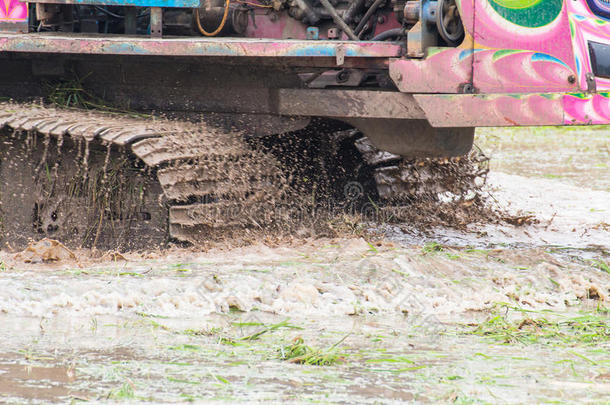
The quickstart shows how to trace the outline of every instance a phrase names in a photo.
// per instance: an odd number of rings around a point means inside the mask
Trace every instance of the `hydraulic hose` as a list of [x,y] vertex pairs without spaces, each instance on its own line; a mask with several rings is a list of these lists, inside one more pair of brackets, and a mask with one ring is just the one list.
[[371,39],[371,41],[384,41],[390,38],[395,37],[404,36],[405,32],[404,28],[394,28],[389,30],[388,30],[381,33]]
[[197,7],[195,10],[195,19],[196,25],[199,31],[202,35],[210,37],[215,36],[224,28],[228,16],[229,10],[230,0],[226,0],[225,4],[224,13],[221,21],[218,27],[212,32],[207,32],[202,26],[200,21],[199,10]]
[[361,32],[365,25],[368,21],[372,15],[377,9],[385,0],[376,0],[367,11],[357,26],[354,31],[358,38],[361,34]]
[[356,40],[357,42],[358,38],[351,29],[339,15],[336,10],[331,3],[327,0],[319,0],[322,5],[327,9],[334,21],[346,34],[351,40]]

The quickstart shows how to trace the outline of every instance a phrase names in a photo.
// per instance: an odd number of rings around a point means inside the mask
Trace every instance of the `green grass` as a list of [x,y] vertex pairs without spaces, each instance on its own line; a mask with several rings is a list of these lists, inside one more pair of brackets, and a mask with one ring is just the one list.
[[610,274],[610,263],[601,259],[597,259],[599,260],[593,260],[592,263],[593,267],[598,269],[609,274]]
[[126,113],[135,117],[150,117],[150,115],[137,113],[131,110],[118,108],[110,105],[102,98],[87,90],[83,84],[89,75],[81,77],[73,73],[73,78],[69,80],[65,80],[48,82],[43,85],[43,89],[46,95],[46,100],[51,103],[61,107],[93,110],[117,113]]
[[506,344],[542,344],[562,346],[592,346],[610,342],[610,318],[604,313],[605,309],[575,317],[553,321],[540,317],[531,317],[527,316],[522,319],[510,321],[501,315],[496,315],[477,325],[471,330],[464,332],[466,334],[472,334],[482,336]]
[[[403,356],[398,356],[390,357],[375,358],[366,360],[366,364],[374,364],[387,365],[393,368],[372,368],[368,371],[381,372],[388,372],[397,374],[409,371],[413,371],[421,369],[427,366],[422,365],[416,365],[414,361]],[[398,368],[394,367],[398,366]]]
[[117,400],[129,400],[135,398],[135,392],[133,383],[131,381],[127,381],[118,389],[113,391],[112,390],[108,397]]
[[456,260],[460,258],[460,256],[455,250],[449,249],[436,242],[429,242],[424,245],[421,249],[422,255],[432,255],[442,253],[450,259],[452,260]]
[[279,358],[287,362],[299,364],[321,366],[329,366],[341,361],[345,361],[347,355],[337,347],[346,339],[348,334],[339,341],[328,348],[324,349],[307,346],[301,337],[294,339],[292,343],[281,347],[279,351]]
[[257,329],[257,331],[251,334],[242,337],[235,340],[248,341],[255,340],[259,339],[262,335],[282,328],[295,329],[301,330],[302,328],[298,326],[290,324],[287,319],[283,321],[275,324],[267,325],[263,323],[259,322],[236,322],[232,325],[242,328],[246,327],[249,328],[253,327]]
[[196,351],[200,351],[204,349],[200,346],[199,345],[187,344],[180,344],[182,345],[172,346],[168,348],[169,350],[184,351],[192,351],[190,352]]
[[441,252],[445,251],[444,250],[443,246],[436,242],[429,242],[424,245],[421,250],[423,255]]

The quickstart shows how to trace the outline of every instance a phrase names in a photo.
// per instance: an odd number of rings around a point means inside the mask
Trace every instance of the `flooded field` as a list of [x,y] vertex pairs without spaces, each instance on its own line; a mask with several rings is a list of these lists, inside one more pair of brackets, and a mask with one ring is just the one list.
[[462,231],[445,228],[421,230],[406,224],[372,224],[369,237],[322,238],[204,251],[185,249],[124,254],[84,251],[66,252],[52,264],[6,249],[0,253],[0,403],[150,402],[253,403],[358,403],[369,404],[415,402],[442,403],[607,403],[610,393],[610,222],[610,136],[605,129],[556,129],[479,130],[479,145],[492,158],[488,190],[498,207],[517,216],[533,219],[525,224],[479,224]]

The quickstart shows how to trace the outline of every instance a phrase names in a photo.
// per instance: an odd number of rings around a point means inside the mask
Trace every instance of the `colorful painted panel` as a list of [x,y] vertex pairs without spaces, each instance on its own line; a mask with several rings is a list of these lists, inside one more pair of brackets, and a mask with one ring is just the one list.
[[0,8],[0,22],[13,21],[20,21],[27,20],[28,17],[27,4],[23,3],[18,0],[0,0],[0,5],[3,5]]
[[390,62],[390,76],[400,91],[410,93],[458,93],[466,85],[471,83],[472,67],[472,53],[471,49],[449,48],[434,48],[429,50],[428,56],[424,60],[412,59],[398,59]]
[[464,127],[481,126],[556,125],[561,125],[564,121],[564,112],[562,106],[562,95],[557,93],[537,94],[502,94],[480,95],[461,94],[457,95],[415,95],[414,97],[421,107],[430,123],[436,127],[447,127],[460,126]]
[[[574,49],[577,74],[582,89],[587,89],[586,74],[593,71],[590,58],[588,42],[591,41],[603,44],[610,44],[610,22],[597,17],[587,6],[586,1],[571,1],[568,3],[569,17],[569,22],[571,33],[571,38]],[[597,77],[595,80],[597,90],[610,90],[610,79]]]
[[581,125],[584,124],[608,124],[610,121],[610,93],[601,92],[596,94],[568,94],[563,96],[563,108],[565,112],[564,121],[565,124]]
[[571,42],[568,13],[563,0],[475,0],[471,2],[462,2],[461,11],[465,19],[475,18],[475,32],[471,34],[474,39],[474,50],[473,85],[480,93],[577,91],[576,68]]
[[[390,65],[391,76],[402,92],[457,93],[464,89],[465,82],[471,82],[476,93],[541,93],[550,92],[573,93],[586,90],[587,86],[582,66],[572,49],[572,38],[568,2],[561,0],[461,0],[460,11],[466,33],[466,39],[459,48],[429,48],[427,57],[422,61],[410,60],[392,61]],[[570,0],[570,3],[586,4],[586,0]],[[581,44],[581,52],[587,52],[586,44]],[[601,42],[610,43],[610,37]]]
[[576,83],[574,71],[563,61],[551,55],[534,51],[516,50],[498,50],[476,49],[474,56],[474,86],[477,91],[483,93],[519,93],[576,91],[578,88]]
[[610,123],[610,93],[603,92],[594,94],[582,93],[543,93],[521,94],[460,94],[446,95],[432,94],[426,95],[418,94],[413,96],[424,112],[426,117],[433,126],[438,127],[467,126],[498,126],[583,125],[606,124]]

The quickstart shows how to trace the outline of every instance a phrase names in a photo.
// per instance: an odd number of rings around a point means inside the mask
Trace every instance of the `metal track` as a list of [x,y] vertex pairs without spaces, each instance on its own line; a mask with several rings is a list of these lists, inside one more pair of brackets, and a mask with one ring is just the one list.
[[[299,203],[298,196],[289,195],[290,166],[301,165],[299,151],[284,163],[285,174],[276,155],[253,148],[240,134],[227,132],[198,123],[174,121],[145,116],[58,109],[32,104],[0,103],[0,236],[0,240],[17,248],[26,245],[28,240],[48,236],[72,245],[117,249],[142,249],[161,244],[171,238],[195,244],[220,238],[239,236],[251,229],[284,224],[291,214],[280,207]],[[461,158],[408,160],[377,149],[356,131],[340,131],[329,136],[320,151],[329,166],[342,166],[337,157],[346,141],[360,153],[345,175],[371,185],[382,206],[401,209],[415,202],[438,202],[446,195],[450,198],[463,198],[466,193],[478,189],[487,172],[484,156]]]
[[[228,229],[261,226],[273,220],[268,206],[283,195],[286,186],[276,161],[270,155],[254,150],[237,134],[222,132],[200,123],[175,122],[151,117],[134,117],[118,114],[57,109],[31,104],[0,103],[0,132],[4,127],[4,155],[0,152],[0,213],[7,242],[22,245],[28,237],[46,236],[55,237],[73,245],[77,244],[110,248],[145,248],[171,238],[195,243],[220,235]],[[125,194],[135,194],[139,204],[128,207],[123,206]],[[32,193],[20,193],[24,182],[17,179],[23,172],[25,180]],[[113,170],[122,172],[119,180]],[[116,162],[122,162],[120,168],[115,168]]]
[[407,159],[375,148],[365,136],[355,140],[355,145],[365,162],[373,168],[373,173],[379,197],[388,204],[399,205],[412,202],[439,201],[442,197],[458,199],[466,197],[467,193],[477,192],[485,182],[488,171],[488,158],[475,149],[469,156],[453,158],[437,158]]

